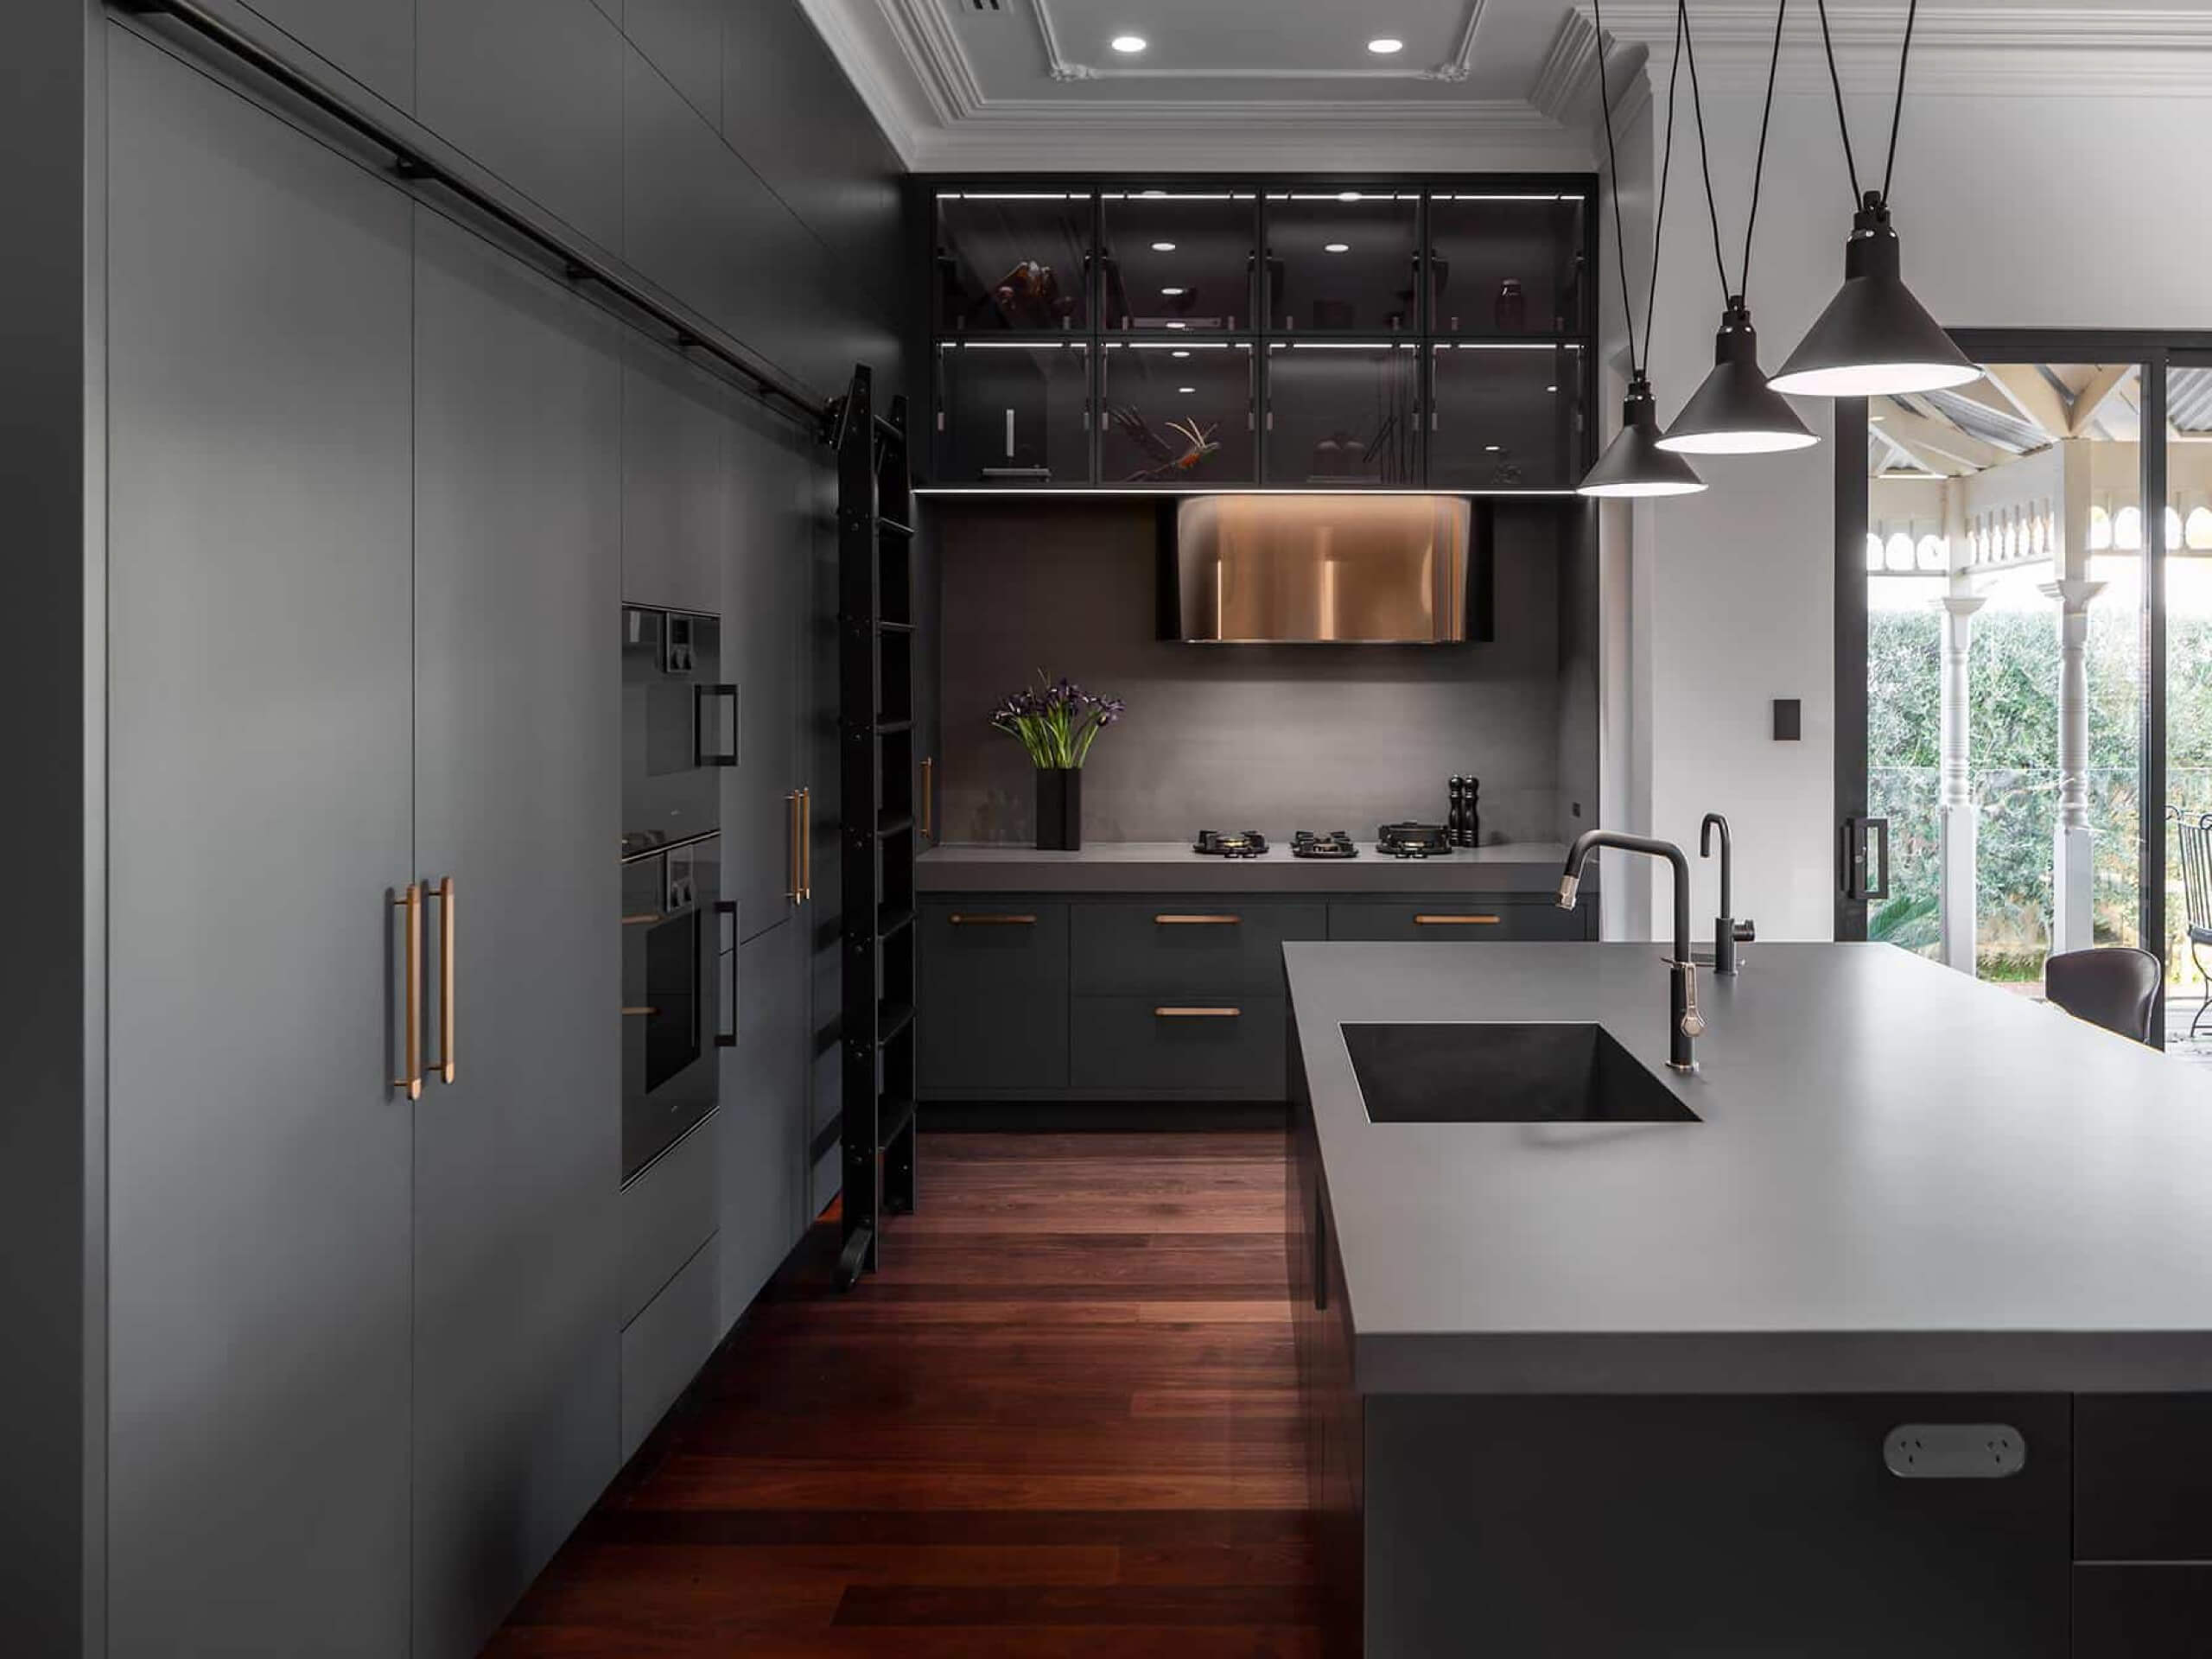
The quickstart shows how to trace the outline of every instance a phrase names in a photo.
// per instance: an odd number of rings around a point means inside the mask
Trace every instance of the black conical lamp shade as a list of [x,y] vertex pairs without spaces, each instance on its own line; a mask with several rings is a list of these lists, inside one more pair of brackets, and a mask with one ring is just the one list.
[[1624,404],[1622,429],[1579,486],[1580,495],[1604,498],[1660,497],[1701,492],[1707,486],[1685,459],[1659,447],[1660,435],[1652,391],[1647,378],[1640,371],[1634,375]]
[[1796,395],[1859,397],[1933,391],[1969,384],[1982,374],[1902,283],[1899,244],[1881,196],[1869,192],[1855,218],[1853,233],[1847,243],[1845,284],[1770,384],[1777,391]]
[[1781,394],[1772,390],[1758,364],[1757,334],[1742,297],[1733,296],[1716,338],[1715,365],[1658,443],[1662,449],[1681,454],[1707,454],[1770,453],[1810,447],[1819,442]]

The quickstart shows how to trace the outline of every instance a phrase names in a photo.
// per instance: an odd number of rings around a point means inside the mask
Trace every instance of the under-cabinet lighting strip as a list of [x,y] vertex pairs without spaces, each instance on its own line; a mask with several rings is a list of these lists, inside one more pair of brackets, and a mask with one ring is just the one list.
[[1089,192],[939,192],[938,200],[1024,201],[1084,201],[1089,200]]
[[1266,199],[1271,201],[1329,202],[1349,204],[1364,202],[1419,201],[1419,193],[1402,193],[1345,191],[1327,193],[1270,193]]
[[1550,352],[1560,350],[1580,352],[1583,347],[1581,343],[1573,341],[1514,342],[1509,341],[1434,341],[1432,348],[1439,352],[1453,350],[1466,351]]
[[1438,194],[1432,196],[1431,200],[1483,202],[1582,202],[1586,198],[1579,194]]
[[1309,341],[1269,341],[1267,348],[1272,351],[1282,349],[1302,350],[1410,352],[1417,348],[1411,341],[1340,342]]
[[1185,193],[1148,190],[1134,192],[1105,192],[1101,199],[1109,201],[1146,200],[1192,201],[1249,201],[1256,199],[1253,193]]

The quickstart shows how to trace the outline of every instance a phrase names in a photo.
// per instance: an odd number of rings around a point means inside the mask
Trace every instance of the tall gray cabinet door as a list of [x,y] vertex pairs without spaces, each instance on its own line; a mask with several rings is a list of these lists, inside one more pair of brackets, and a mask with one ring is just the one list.
[[[809,436],[798,426],[760,410],[736,408],[724,423],[724,460],[732,516],[724,571],[726,671],[740,687],[740,765],[727,776],[725,793],[726,880],[739,903],[741,931],[749,939],[791,915],[796,850],[789,796],[808,782],[801,740],[811,702],[806,684],[811,601],[812,497],[823,469]],[[825,804],[817,791],[814,813],[817,831],[825,825]],[[823,873],[818,846],[816,874]]]
[[633,337],[627,344],[622,398],[622,595],[627,601],[718,614],[723,603],[723,570],[730,556],[732,516],[724,436],[734,393],[722,383],[651,341]]
[[[620,882],[619,879],[620,341],[609,320],[432,212],[417,219],[416,356],[416,761],[417,873],[429,884],[454,880],[454,1031],[442,1029],[442,952],[430,951],[430,1057],[453,1044],[454,1082],[434,1067],[415,1112],[415,1649],[416,1657],[474,1655],[619,1465]],[[442,943],[443,918],[432,902],[429,938]]]
[[138,38],[110,29],[110,1195],[109,1652],[114,1656],[391,1656],[408,1650],[411,1114],[395,1076],[393,891],[410,878],[410,208],[404,196]]
[[808,1217],[804,1207],[807,1160],[804,1027],[808,997],[801,927],[796,922],[775,928],[741,944],[738,957],[738,1044],[722,1052],[719,1185],[721,1315],[726,1326],[741,1315],[804,1232]]

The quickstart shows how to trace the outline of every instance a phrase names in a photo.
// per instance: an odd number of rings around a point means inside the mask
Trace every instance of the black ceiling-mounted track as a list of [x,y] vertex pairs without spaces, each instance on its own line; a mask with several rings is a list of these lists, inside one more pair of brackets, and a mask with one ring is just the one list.
[[667,329],[677,347],[710,358],[743,378],[765,404],[804,423],[827,442],[835,413],[830,401],[753,353],[683,304],[661,295],[639,276],[580,242],[473,162],[405,118],[380,111],[326,81],[310,68],[257,38],[243,20],[234,21],[232,0],[129,0],[121,9],[143,16],[164,17],[366,141],[391,153],[395,175],[411,182],[435,183],[544,252],[570,283],[588,281]]

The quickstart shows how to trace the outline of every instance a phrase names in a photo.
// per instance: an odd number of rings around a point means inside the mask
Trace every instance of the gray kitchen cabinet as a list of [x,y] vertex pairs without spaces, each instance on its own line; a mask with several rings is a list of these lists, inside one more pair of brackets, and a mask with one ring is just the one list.
[[622,1330],[620,1339],[621,1388],[620,1456],[625,1462],[631,1459],[701,1369],[726,1331],[717,1287],[719,1258],[715,1240],[708,1240],[648,1306]]
[[1186,894],[1171,901],[1083,905],[1073,908],[1072,987],[1077,995],[1202,994],[1243,991],[1281,997],[1285,988],[1281,946],[1287,940],[1319,940],[1327,938],[1327,909],[1324,902],[1244,902],[1228,897]]
[[305,46],[381,98],[404,110],[411,110],[415,95],[415,0],[253,0],[253,9]]
[[716,1230],[720,1210],[721,1116],[719,1110],[693,1126],[691,1132],[666,1149],[622,1187],[620,1201],[621,1243],[620,1320],[626,1325],[645,1308]]
[[801,926],[791,921],[742,944],[737,961],[738,1043],[721,1056],[720,1299],[723,1328],[737,1319],[803,1233],[808,1218],[804,1208],[807,1172],[807,984]]
[[1069,906],[1063,900],[986,894],[955,902],[929,901],[920,906],[918,1027],[918,1086],[925,1090],[1063,1090],[1069,1083]]
[[591,0],[435,0],[417,8],[416,114],[419,121],[610,252],[622,248],[624,68],[627,48],[620,31]]
[[1083,1087],[1140,1096],[1155,1095],[1215,1096],[1243,1102],[1284,1099],[1286,1052],[1286,999],[1280,990],[1274,995],[1242,993],[1178,1000],[1163,995],[1075,997],[1071,1014],[1071,1077]]
[[107,1652],[115,1655],[351,1656],[382,1659],[409,1650],[411,1111],[395,1077],[397,926],[390,896],[411,879],[410,218],[407,198],[130,33],[109,30],[108,903],[119,931],[108,959]]
[[474,1655],[618,1468],[620,970],[613,925],[620,912],[619,666],[610,626],[619,610],[620,338],[611,319],[428,209],[417,210],[416,266],[415,772],[416,874],[427,885],[453,880],[453,1031],[443,1030],[440,903],[427,906],[428,1054],[455,1063],[449,1084],[435,1069],[414,1110],[414,1654]]
[[754,216],[761,207],[784,212],[721,139],[713,119],[691,105],[679,89],[633,45],[625,47],[623,98],[623,257],[652,282],[780,362],[783,340],[736,328],[734,300],[747,279],[743,268],[763,256],[744,232],[766,229]]
[[620,400],[622,431],[622,599],[633,603],[721,614],[725,568],[730,556],[732,505],[726,458],[726,433],[734,395],[723,383],[684,362],[672,351],[634,336],[627,343]]
[[723,14],[734,10],[723,0],[626,0],[623,16],[624,31],[632,43],[709,124],[719,124],[722,113],[721,72]]
[[731,517],[721,562],[726,676],[739,686],[739,765],[726,775],[723,798],[728,892],[739,901],[741,937],[754,938],[794,913],[798,865],[792,796],[807,780],[804,737],[810,713],[813,499],[821,465],[804,432],[757,409],[734,404],[719,429],[721,463]]
[[1388,899],[1332,901],[1328,908],[1328,939],[1342,941],[1465,943],[1490,940],[1582,940],[1595,937],[1595,908],[1585,903],[1568,912],[1541,898],[1433,895]]

